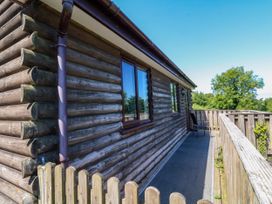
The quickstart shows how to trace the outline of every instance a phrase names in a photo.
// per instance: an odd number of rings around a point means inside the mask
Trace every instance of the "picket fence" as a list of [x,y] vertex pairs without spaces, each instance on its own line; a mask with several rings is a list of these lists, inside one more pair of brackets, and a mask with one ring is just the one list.
[[[64,204],[62,203],[71,204],[122,204],[139,204],[140,200],[138,192],[138,185],[132,181],[127,182],[124,186],[124,191],[120,191],[120,183],[118,178],[112,177],[104,183],[101,174],[97,173],[91,176],[89,174],[86,170],[80,170],[78,173],[75,168],[71,167],[65,168],[61,165],[56,165],[52,163],[47,163],[46,165],[38,167],[38,171],[40,195],[38,199],[40,204]],[[160,191],[154,187],[147,187],[144,193],[144,204],[160,204]],[[169,204],[186,204],[186,199],[182,194],[174,192],[169,196]],[[199,200],[196,204],[211,204],[211,202],[207,200]]]

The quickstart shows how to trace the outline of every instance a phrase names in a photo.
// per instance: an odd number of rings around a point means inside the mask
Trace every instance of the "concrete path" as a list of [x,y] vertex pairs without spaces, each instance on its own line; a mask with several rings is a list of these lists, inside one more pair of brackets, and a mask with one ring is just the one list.
[[179,192],[183,194],[186,198],[188,204],[196,204],[197,200],[204,198],[213,201],[213,169],[214,165],[213,152],[213,137],[210,137],[206,131],[205,137],[203,131],[199,132],[192,132],[184,142],[178,149],[166,164],[156,176],[152,181],[149,186],[155,186],[160,190],[161,194],[161,204],[168,204],[168,200],[170,192]]

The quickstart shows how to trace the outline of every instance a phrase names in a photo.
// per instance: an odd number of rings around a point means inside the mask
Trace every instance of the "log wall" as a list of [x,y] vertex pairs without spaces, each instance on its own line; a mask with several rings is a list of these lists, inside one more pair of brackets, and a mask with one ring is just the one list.
[[[170,153],[179,145],[187,132],[186,121],[188,98],[185,97],[184,88],[179,87],[179,95],[180,113],[173,114],[171,111],[170,80],[161,74],[151,69],[153,118],[153,122],[134,131],[121,132],[122,124],[121,70],[120,63],[123,52],[105,42],[72,22],[69,28],[68,35],[67,62],[67,81],[69,156],[70,164],[78,169],[86,168],[90,173],[100,172],[105,179],[115,176],[120,179],[121,184],[132,179],[139,183],[140,187],[147,183]],[[58,163],[57,108],[57,97],[56,80],[57,76],[56,43],[59,14],[38,2],[22,7],[8,0],[2,0],[0,4],[0,142],[0,182],[6,187],[0,188],[0,197],[19,203],[26,202],[35,202],[37,193],[37,180],[36,171],[37,165],[50,161]]]

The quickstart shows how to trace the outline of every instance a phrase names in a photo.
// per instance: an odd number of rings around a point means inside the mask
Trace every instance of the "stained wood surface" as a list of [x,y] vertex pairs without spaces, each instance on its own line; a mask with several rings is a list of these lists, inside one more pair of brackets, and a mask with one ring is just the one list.
[[[78,172],[72,167],[68,167],[67,169],[60,165],[55,166],[53,163],[47,163],[46,165],[38,167],[38,174],[40,186],[40,192],[39,203],[73,203],[90,204],[88,203],[97,204],[138,204],[140,200],[140,197],[137,183],[133,181],[129,181],[125,184],[125,188],[123,194],[120,190],[120,183],[118,177],[110,177],[104,183],[102,174],[96,173],[91,176],[85,169]],[[160,192],[157,188],[150,186],[145,189],[143,201],[146,204],[160,204],[160,194],[165,192]],[[186,204],[186,198],[180,193],[174,192],[169,195],[169,204]],[[212,204],[207,200],[199,200],[197,204]],[[66,191],[63,190],[65,182]],[[51,173],[55,171],[55,175]],[[62,173],[66,171],[66,175]],[[52,195],[56,195],[53,199]]]
[[272,203],[272,168],[269,164],[265,159],[257,150],[245,136],[241,130],[225,115],[221,114],[220,117],[220,134],[222,138],[223,149],[224,163],[224,171],[226,174],[227,190],[228,196],[227,196],[230,203]]

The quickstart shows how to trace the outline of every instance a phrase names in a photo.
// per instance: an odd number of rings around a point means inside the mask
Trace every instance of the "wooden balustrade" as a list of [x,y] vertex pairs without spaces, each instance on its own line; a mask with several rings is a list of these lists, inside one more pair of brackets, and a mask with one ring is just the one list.
[[263,123],[264,123],[268,126],[270,138],[269,139],[269,145],[268,149],[272,150],[272,113],[268,112],[256,111],[248,111],[226,110],[194,110],[193,112],[196,117],[198,126],[198,129],[202,129],[219,130],[220,126],[219,125],[219,116],[220,114],[224,114],[230,118],[230,119],[243,133],[255,147],[257,146],[256,139],[254,132],[255,127],[258,122]]
[[[40,195],[39,196],[39,204],[61,204],[65,203],[70,204],[90,204],[88,203],[97,204],[138,204],[140,200],[140,197],[138,193],[138,184],[132,181],[128,181],[124,186],[124,191],[121,192],[119,180],[115,177],[111,177],[105,183],[100,173],[95,173],[91,177],[85,169],[78,172],[72,166],[64,169],[62,165],[56,165],[52,163],[48,163],[44,166],[39,166],[38,171]],[[147,187],[144,193],[144,204],[160,204],[160,191],[154,187]],[[186,204],[186,199],[182,194],[175,192],[169,196],[169,204]],[[211,202],[203,199],[198,201],[197,204],[211,204]]]
[[230,118],[223,114],[220,114],[219,119],[219,129],[220,127],[219,136],[221,139],[223,150],[224,170],[226,178],[228,203],[239,203],[243,204],[252,203],[268,204],[272,203],[272,168],[269,164],[265,159],[257,150],[239,128],[234,124]]

